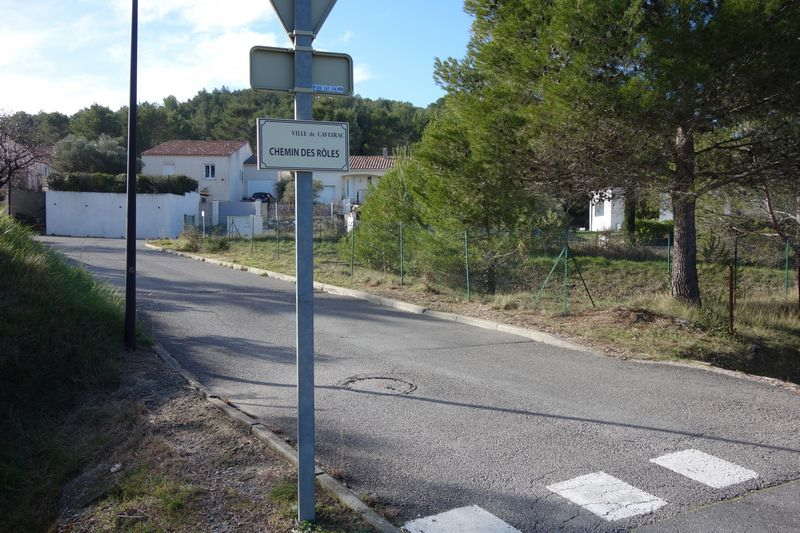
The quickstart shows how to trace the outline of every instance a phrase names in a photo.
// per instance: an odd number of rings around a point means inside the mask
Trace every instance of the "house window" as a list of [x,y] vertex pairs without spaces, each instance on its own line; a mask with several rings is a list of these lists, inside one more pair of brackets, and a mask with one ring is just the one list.
[[215,165],[213,164],[206,164],[205,167],[205,174],[204,174],[206,179],[213,179],[216,177],[215,174]]
[[601,200],[595,204],[594,211],[594,216],[597,217],[604,217],[605,205],[605,201]]

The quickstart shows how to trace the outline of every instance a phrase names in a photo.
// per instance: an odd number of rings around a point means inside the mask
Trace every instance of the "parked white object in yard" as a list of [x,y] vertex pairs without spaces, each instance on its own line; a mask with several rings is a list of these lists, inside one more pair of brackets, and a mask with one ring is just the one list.
[[[85,237],[124,238],[126,233],[126,195],[114,193],[98,193],[55,191],[46,191],[46,231],[50,235]],[[137,194],[137,238],[144,239],[167,238],[175,238],[184,230],[184,215],[193,216],[199,221],[200,194],[194,192],[183,195],[167,194]]]
[[597,193],[590,202],[590,231],[618,231],[623,227],[625,212],[625,206],[624,191],[621,189],[609,189],[601,194]]

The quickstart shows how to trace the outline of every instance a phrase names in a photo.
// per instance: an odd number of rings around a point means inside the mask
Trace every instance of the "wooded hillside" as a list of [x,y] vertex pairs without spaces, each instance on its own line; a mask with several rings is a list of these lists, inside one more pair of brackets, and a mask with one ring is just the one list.
[[[180,103],[174,96],[166,97],[162,103],[142,103],[139,109],[140,126],[138,148],[143,151],[169,139],[248,139],[255,148],[255,122],[258,117],[289,118],[293,117],[291,96],[245,90],[233,91],[224,88],[211,91],[201,91],[192,99]],[[318,97],[314,107],[315,120],[349,121],[351,130],[351,154],[356,155],[372,155],[380,153],[384,147],[391,149],[417,142],[429,119],[429,109],[418,108],[409,103],[382,99],[374,100],[355,96],[351,97]],[[116,110],[96,104],[70,116],[57,112],[41,112],[35,115],[19,112],[9,117],[35,130],[39,143],[53,145],[70,133],[93,141],[104,135],[112,137],[125,137],[127,127],[127,106]]]

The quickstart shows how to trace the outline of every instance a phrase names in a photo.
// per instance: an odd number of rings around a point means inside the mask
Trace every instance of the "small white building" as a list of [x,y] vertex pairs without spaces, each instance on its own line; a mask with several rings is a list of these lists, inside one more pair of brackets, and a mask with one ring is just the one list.
[[596,193],[590,202],[590,231],[617,231],[622,229],[624,223],[625,213],[624,189],[609,189],[600,193]]
[[[395,158],[385,155],[379,156],[350,156],[350,170],[346,172],[331,171],[327,172],[314,172],[314,180],[321,182],[324,189],[319,194],[317,201],[324,204],[348,204],[355,205],[363,203],[371,186],[377,185],[381,178],[394,166]],[[265,192],[276,196],[275,186],[281,175],[277,170],[258,170],[256,157],[252,156],[244,162],[244,176],[246,192],[248,196],[258,192]]]
[[324,188],[319,197],[319,202],[328,203],[362,204],[368,195],[371,186],[376,186],[383,176],[394,167],[395,159],[384,152],[384,155],[374,156],[350,156],[350,170],[346,172],[323,172],[315,173],[315,178],[322,182]]
[[224,141],[172,140],[161,144],[142,153],[143,175],[183,175],[198,180],[200,195],[210,201],[237,202],[248,196],[245,184],[244,171],[244,164],[253,154],[249,141]]
[[259,170],[257,163],[257,158],[254,153],[243,164],[243,172],[245,183],[245,196],[250,197],[256,193],[268,193],[275,197],[276,195],[276,184],[280,175],[278,170]]

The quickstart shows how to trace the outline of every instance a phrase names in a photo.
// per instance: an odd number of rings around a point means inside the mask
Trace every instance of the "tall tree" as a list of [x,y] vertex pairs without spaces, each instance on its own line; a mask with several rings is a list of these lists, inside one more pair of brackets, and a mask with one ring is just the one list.
[[72,172],[103,173],[116,174],[125,172],[127,161],[127,150],[120,139],[102,135],[95,141],[71,135],[56,144],[53,162],[56,169],[60,172],[68,173]]
[[[789,138],[791,130],[780,117],[794,112],[800,104],[800,40],[796,39],[800,20],[800,3],[790,0],[466,0],[466,10],[475,16],[467,58],[437,63],[437,77],[451,94],[467,94],[473,103],[488,99],[500,99],[526,121],[522,133],[530,139],[529,152],[515,155],[531,183],[555,185],[566,190],[633,184],[658,188],[670,194],[675,218],[675,261],[672,278],[677,298],[696,305],[701,302],[696,263],[695,207],[698,197],[727,184],[760,181],[779,169],[786,173],[798,162],[798,140]],[[515,156],[499,144],[498,152]]]
[[124,134],[123,122],[119,114],[104,106],[96,104],[81,110],[71,117],[70,125],[70,129],[73,134],[91,140],[97,139],[102,135],[106,135],[112,137],[120,137]]
[[30,115],[0,115],[0,189],[7,186],[9,198],[7,202],[9,214],[11,211],[11,193],[12,187],[40,158],[37,133],[33,121],[27,119]]
[[70,130],[70,120],[68,116],[62,113],[56,112],[41,112],[33,116],[40,141],[46,145],[53,145],[68,135]]

